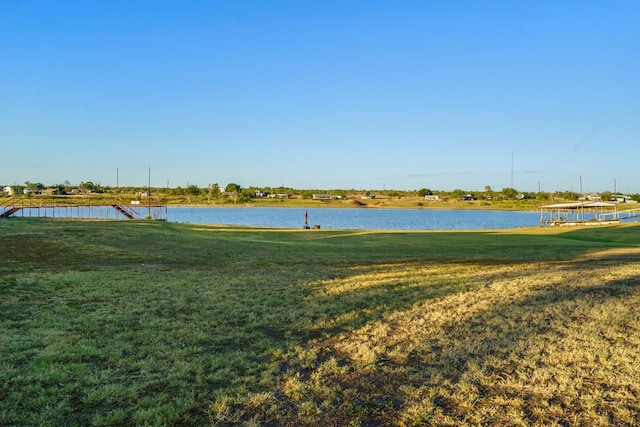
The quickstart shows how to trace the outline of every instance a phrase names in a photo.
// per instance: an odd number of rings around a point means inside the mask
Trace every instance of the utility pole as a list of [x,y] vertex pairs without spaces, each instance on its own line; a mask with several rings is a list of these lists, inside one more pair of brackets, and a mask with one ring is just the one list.
[[151,175],[150,170],[150,166],[148,169],[148,219],[151,219],[151,194],[150,175]]
[[511,164],[511,177],[510,188],[514,188],[513,180],[514,168],[514,153],[512,149]]
[[582,177],[580,174],[580,192],[582,197],[584,197],[583,188]]
[[580,192],[582,201],[581,208],[581,220],[584,220],[584,197],[582,180],[582,176],[580,174]]

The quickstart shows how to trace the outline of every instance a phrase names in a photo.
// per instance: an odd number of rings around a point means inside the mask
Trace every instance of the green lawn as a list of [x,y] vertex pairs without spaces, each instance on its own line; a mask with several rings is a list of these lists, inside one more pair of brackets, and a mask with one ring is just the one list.
[[402,232],[228,228],[142,221],[74,221],[14,218],[0,221],[0,425],[419,425],[638,425],[640,418],[640,225],[466,232]]

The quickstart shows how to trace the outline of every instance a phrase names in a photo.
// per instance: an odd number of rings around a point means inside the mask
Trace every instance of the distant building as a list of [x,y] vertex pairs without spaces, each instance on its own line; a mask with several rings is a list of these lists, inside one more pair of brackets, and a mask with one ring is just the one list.
[[2,190],[3,193],[8,196],[13,196],[14,192],[12,187],[8,186],[5,186]]
[[430,201],[439,201],[440,199],[438,195],[425,195],[424,198],[425,200]]
[[587,200],[592,201],[602,201],[602,198],[600,194],[596,193],[589,193],[591,194],[587,194],[583,197]]
[[631,196],[627,195],[616,194],[611,196],[611,201],[619,203],[627,203],[631,201]]
[[330,200],[332,195],[324,193],[322,194],[313,194],[312,197],[315,200]]

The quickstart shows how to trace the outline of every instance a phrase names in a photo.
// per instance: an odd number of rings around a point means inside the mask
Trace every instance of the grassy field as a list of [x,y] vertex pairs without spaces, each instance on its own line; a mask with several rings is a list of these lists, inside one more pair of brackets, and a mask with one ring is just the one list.
[[8,426],[139,425],[624,425],[640,425],[640,226],[632,224],[590,228],[535,228],[514,230],[459,232],[401,232],[227,228],[141,221],[74,221],[17,219],[0,220],[0,424]]

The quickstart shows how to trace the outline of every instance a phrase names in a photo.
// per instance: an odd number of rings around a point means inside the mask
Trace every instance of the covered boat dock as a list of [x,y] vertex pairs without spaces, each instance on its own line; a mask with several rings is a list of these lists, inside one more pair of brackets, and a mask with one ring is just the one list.
[[560,203],[541,206],[540,224],[544,226],[586,225],[598,225],[618,223],[621,218],[617,210],[617,205],[614,203],[597,201],[593,202],[582,202]]

